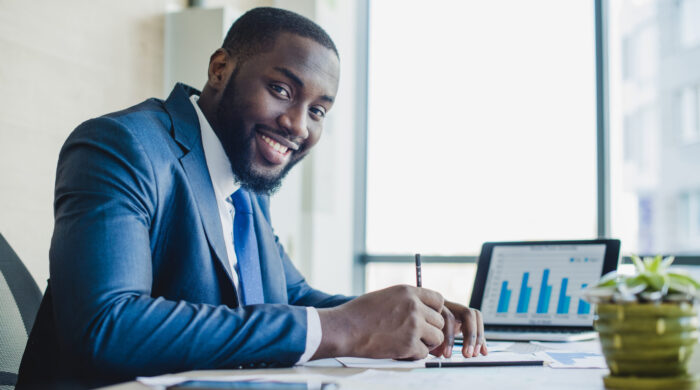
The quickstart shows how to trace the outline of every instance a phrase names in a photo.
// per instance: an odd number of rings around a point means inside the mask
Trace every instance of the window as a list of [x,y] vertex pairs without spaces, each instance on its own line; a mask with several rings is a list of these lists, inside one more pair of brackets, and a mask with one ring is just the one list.
[[[393,283],[414,283],[412,252],[433,255],[433,275],[455,275],[470,281],[481,242],[494,240],[589,238],[599,233],[622,239],[622,253],[682,255],[681,264],[700,264],[700,67],[696,66],[700,45],[700,0],[653,1],[643,0],[520,1],[516,0],[409,2],[394,0],[370,0],[367,190],[366,195],[366,289],[371,290]],[[467,285],[450,287],[450,295],[462,297],[470,292]],[[609,122],[609,131],[596,140],[597,120]],[[605,31],[600,46],[594,46],[597,25]],[[608,96],[596,95],[596,82],[607,85]],[[609,208],[596,205],[596,198],[610,200]],[[603,170],[596,176],[596,158],[601,158]],[[595,64],[607,65],[597,79]],[[605,47],[606,54],[595,58],[595,51]],[[606,104],[597,113],[595,103]]]
[[680,92],[677,97],[678,117],[680,125],[680,130],[682,141],[686,143],[692,143],[700,140],[700,86],[696,85],[682,87]]
[[[372,255],[410,254],[414,252],[453,256],[476,256],[483,241],[496,240],[591,238],[596,235],[596,144],[594,11],[592,1],[521,0],[408,2],[397,0],[382,0],[370,2],[369,69],[369,104],[366,249]],[[383,286],[407,269],[405,283],[414,283],[410,264],[372,265],[367,266],[367,289]]]
[[[698,125],[700,69],[691,61],[698,52],[689,48],[700,30],[700,2],[696,0],[671,2],[630,0],[609,1],[609,32],[608,41],[610,97],[611,219],[612,235],[622,240],[624,253],[641,253],[697,254],[700,250],[700,242],[698,236],[697,192],[693,189],[700,188],[700,150],[697,143],[700,133]],[[679,27],[681,31],[681,49],[670,51],[662,48],[676,47],[673,40]],[[631,72],[629,63],[638,63],[643,58],[646,71]],[[629,49],[631,42],[645,42],[633,45],[635,50]]]
[[700,0],[680,0],[677,2],[678,6],[680,23],[679,22],[680,32],[680,41],[682,46],[686,48],[691,48],[700,45],[700,25],[698,22],[698,15],[700,15]]

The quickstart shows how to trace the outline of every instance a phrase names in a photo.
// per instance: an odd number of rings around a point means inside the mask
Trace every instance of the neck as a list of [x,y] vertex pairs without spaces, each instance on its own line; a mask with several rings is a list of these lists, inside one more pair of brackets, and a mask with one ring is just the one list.
[[202,112],[209,123],[215,131],[218,127],[217,118],[217,109],[216,100],[210,90],[206,86],[200,96],[197,102]]

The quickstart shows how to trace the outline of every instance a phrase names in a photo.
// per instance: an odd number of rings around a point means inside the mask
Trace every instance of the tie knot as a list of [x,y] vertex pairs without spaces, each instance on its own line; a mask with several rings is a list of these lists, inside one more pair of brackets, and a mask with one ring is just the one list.
[[232,202],[235,210],[238,213],[243,213],[252,214],[252,209],[250,197],[248,193],[242,188],[240,188],[231,195]]

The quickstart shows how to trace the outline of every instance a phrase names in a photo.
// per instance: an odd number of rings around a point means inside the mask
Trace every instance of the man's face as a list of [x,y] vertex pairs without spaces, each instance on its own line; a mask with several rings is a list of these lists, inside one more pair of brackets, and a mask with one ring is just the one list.
[[215,129],[231,162],[232,168],[240,184],[257,192],[270,193],[279,187],[282,179],[293,165],[300,161],[319,140],[323,126],[324,118],[332,106],[337,91],[339,76],[339,62],[335,53],[311,39],[283,32],[277,37],[273,50],[250,57],[235,68],[230,77],[217,108]]

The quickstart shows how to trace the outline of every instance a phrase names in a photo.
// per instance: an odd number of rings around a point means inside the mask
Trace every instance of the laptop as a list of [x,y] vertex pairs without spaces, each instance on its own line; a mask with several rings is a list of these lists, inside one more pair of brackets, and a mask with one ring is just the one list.
[[593,328],[594,311],[590,304],[581,299],[583,290],[597,282],[601,276],[617,268],[620,250],[620,241],[613,239],[588,240],[509,242],[490,242],[484,243],[480,254],[470,306],[481,311],[485,330],[485,336],[488,340],[555,341],[577,341],[595,338],[596,334]]

